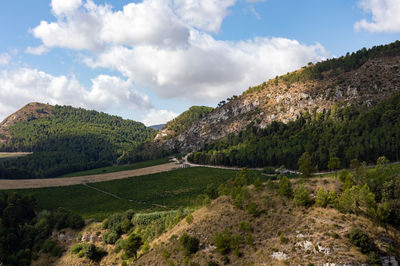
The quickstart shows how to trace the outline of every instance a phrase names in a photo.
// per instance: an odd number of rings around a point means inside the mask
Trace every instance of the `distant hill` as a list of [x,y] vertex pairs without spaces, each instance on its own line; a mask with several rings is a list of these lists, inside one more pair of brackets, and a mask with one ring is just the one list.
[[212,107],[200,106],[191,106],[188,110],[184,112],[174,119],[166,123],[166,124],[158,134],[156,135],[155,140],[156,140],[162,143],[167,140],[175,136],[177,136],[184,132],[188,129],[196,122],[203,118],[214,109]]
[[[327,112],[339,114],[339,120],[343,118],[342,111],[344,107],[348,108],[347,113],[352,113],[346,121],[353,119],[358,116],[360,111],[365,113],[367,109],[392,96],[400,91],[400,40],[390,44],[374,47],[368,50],[364,48],[352,54],[314,64],[310,64],[294,72],[272,79],[257,86],[250,88],[241,95],[232,97],[226,101],[220,102],[219,106],[202,118],[195,122],[188,128],[165,141],[164,147],[182,152],[190,152],[204,150],[215,157],[204,160],[213,163],[235,165],[247,165],[247,163],[238,163],[234,158],[238,153],[251,160],[257,162],[249,165],[262,165],[266,154],[271,157],[271,161],[279,162],[281,157],[296,164],[298,158],[304,151],[315,152],[313,159],[322,158],[322,167],[326,167],[329,156],[339,155],[347,161],[349,156],[365,155],[369,152],[374,161],[378,157],[378,153],[390,151],[392,160],[396,160],[397,154],[392,152],[398,150],[398,141],[392,142],[399,136],[388,136],[383,138],[386,126],[382,127],[380,133],[376,132],[375,137],[386,143],[391,142],[390,146],[376,142],[372,143],[367,140],[356,144],[365,147],[371,147],[370,151],[365,153],[361,149],[357,155],[357,148],[347,141],[345,133],[341,135],[334,131],[337,136],[343,136],[343,140],[338,140],[340,144],[337,149],[330,145],[326,145],[324,141],[317,137],[312,139],[307,136],[301,135],[297,138],[291,138],[280,123],[287,125],[303,116],[305,123],[298,124],[305,127],[310,119],[317,119],[322,116],[326,118]],[[264,138],[273,143],[259,150],[255,149],[258,145],[260,137],[272,131],[276,132],[276,137],[290,139],[290,147],[278,145],[273,138]],[[245,139],[249,132],[242,134],[246,129],[253,130],[253,137]],[[244,149],[244,141],[253,143],[252,149]],[[360,128],[358,134],[366,133],[374,127],[372,123],[370,129]],[[211,149],[210,144],[218,140],[222,141]],[[397,118],[392,118],[390,123],[397,123]],[[271,152],[271,145],[275,147],[276,151]],[[382,123],[375,119],[374,123]],[[199,162],[203,160],[199,154]],[[392,111],[391,106],[386,111]],[[222,158],[216,153],[222,153]],[[228,159],[225,163],[224,156]],[[292,153],[293,148],[297,150]]]
[[156,130],[160,130],[167,124],[160,124],[158,125],[154,125],[148,126],[151,128]]
[[7,177],[42,177],[62,175],[68,172],[88,169],[116,163],[118,158],[124,151],[142,143],[153,136],[156,131],[138,122],[130,120],[125,120],[120,117],[69,106],[54,106],[37,103],[30,103],[7,118],[0,124],[0,131],[2,142],[0,146],[0,151],[17,151],[34,152],[34,154],[23,158],[7,161],[0,164],[0,168],[13,169],[14,173],[9,173]]

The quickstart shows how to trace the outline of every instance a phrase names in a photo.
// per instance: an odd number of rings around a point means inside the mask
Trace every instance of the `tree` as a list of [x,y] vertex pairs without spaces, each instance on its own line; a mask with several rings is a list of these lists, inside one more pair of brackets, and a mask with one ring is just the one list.
[[280,194],[289,198],[292,198],[293,196],[293,191],[291,183],[287,177],[283,177],[280,181],[279,188],[279,192]]
[[141,237],[134,234],[131,234],[128,238],[125,243],[125,247],[124,249],[125,253],[128,258],[135,257],[136,260],[137,256],[137,252],[143,244]]
[[295,190],[294,195],[294,199],[295,203],[299,205],[308,206],[312,204],[312,200],[310,196],[310,190],[303,185],[301,185]]
[[340,159],[337,157],[331,157],[328,163],[328,166],[329,170],[334,171],[335,171],[335,180],[337,177],[337,172],[336,170],[340,168]]
[[298,160],[299,170],[305,177],[309,177],[314,172],[314,168],[312,165],[312,160],[310,155],[308,152],[304,152]]

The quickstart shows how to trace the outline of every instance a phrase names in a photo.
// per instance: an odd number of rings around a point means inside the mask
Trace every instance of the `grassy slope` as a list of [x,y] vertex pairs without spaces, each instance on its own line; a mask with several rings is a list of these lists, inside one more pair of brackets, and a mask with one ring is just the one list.
[[61,177],[71,177],[78,176],[93,175],[100,174],[117,172],[122,171],[138,169],[162,164],[170,162],[168,158],[161,158],[159,159],[158,159],[146,161],[130,164],[124,165],[112,166],[94,169],[85,171],[75,172],[67,174],[60,176]]
[[[211,260],[223,265],[224,257],[215,250],[213,237],[216,232],[222,232],[226,229],[241,236],[245,240],[250,233],[254,238],[254,243],[243,243],[238,246],[242,255],[239,257],[234,254],[233,249],[227,256],[230,261],[229,265],[306,265],[310,263],[317,265],[325,263],[366,263],[368,257],[362,254],[358,248],[351,244],[347,236],[350,228],[355,227],[364,229],[379,247],[380,245],[383,251],[387,250],[387,245],[380,240],[385,237],[395,240],[395,255],[400,255],[398,248],[399,246],[400,232],[392,227],[378,224],[364,217],[351,214],[343,214],[333,208],[321,208],[313,206],[308,208],[296,205],[293,201],[279,195],[276,190],[264,188],[260,191],[255,191],[254,186],[250,186],[251,201],[256,202],[262,213],[257,217],[250,215],[246,211],[233,206],[230,196],[223,196],[212,202],[210,206],[200,209],[193,213],[194,221],[190,224],[183,220],[171,230],[161,236],[152,243],[152,249],[138,260],[135,265],[166,265],[170,264],[179,265],[193,262],[204,266]],[[301,183],[315,191],[321,188],[338,190],[341,183],[333,178],[326,178],[296,179],[291,180],[295,188]],[[173,239],[172,235],[179,237],[185,232],[199,239],[202,248],[195,254],[188,257],[184,256],[180,242]],[[288,256],[286,260],[279,261],[271,257],[273,253],[282,252]],[[239,224],[243,221],[248,221],[252,230],[250,231],[240,230]],[[303,246],[304,240],[311,245],[309,250]],[[287,243],[281,241],[280,233],[287,239]],[[324,253],[323,249],[329,249],[330,255]],[[164,254],[170,254],[166,260]]]
[[[37,199],[39,208],[52,210],[60,207],[64,207],[73,211],[81,215],[86,219],[91,218],[98,220],[102,219],[113,213],[129,209],[133,209],[137,212],[144,212],[158,210],[173,209],[192,205],[199,194],[211,183],[220,184],[235,176],[236,171],[232,170],[215,169],[195,167],[195,168],[180,169],[173,171],[113,181],[90,184],[92,186],[119,196],[124,199],[120,200],[82,185],[64,187],[33,189],[15,190],[19,193],[32,195]],[[254,178],[258,175],[265,180],[267,177],[262,175],[256,171],[249,171],[249,175]],[[158,207],[151,204],[165,205],[167,208]],[[135,200],[130,202],[128,199]]]

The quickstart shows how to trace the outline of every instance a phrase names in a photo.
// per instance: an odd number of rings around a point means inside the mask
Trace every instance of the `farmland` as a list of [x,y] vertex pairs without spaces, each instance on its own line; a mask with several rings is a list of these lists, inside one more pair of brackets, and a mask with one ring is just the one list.
[[131,164],[123,165],[112,166],[100,168],[93,169],[84,171],[76,172],[71,173],[60,176],[61,177],[70,177],[79,176],[94,175],[108,173],[112,173],[122,171],[133,170],[148,167],[162,164],[170,162],[168,161],[170,160],[167,157],[163,158],[152,160],[135,163]]
[[[132,209],[136,212],[147,212],[151,211],[176,209],[176,208],[195,205],[197,196],[203,193],[208,184],[212,184],[219,185],[236,175],[237,171],[233,170],[217,169],[197,167],[181,169],[172,171],[117,180],[90,184],[91,188],[84,185],[78,185],[62,187],[31,189],[12,190],[24,195],[33,195],[37,200],[38,208],[52,210],[61,207],[71,210],[87,219],[91,219],[100,220],[115,212]],[[257,171],[249,171],[249,177],[252,179],[259,177],[264,180],[268,178]],[[117,198],[94,189],[95,188],[110,193],[122,199]]]

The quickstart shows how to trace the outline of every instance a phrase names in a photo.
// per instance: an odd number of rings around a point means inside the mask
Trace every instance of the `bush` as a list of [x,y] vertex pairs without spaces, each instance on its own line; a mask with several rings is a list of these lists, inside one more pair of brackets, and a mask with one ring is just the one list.
[[226,230],[222,233],[219,232],[214,235],[214,240],[216,247],[216,251],[224,255],[228,254],[231,250],[231,233],[227,230]]
[[188,217],[187,215],[185,219],[188,224],[191,224],[193,222],[194,218],[192,214],[189,214]]
[[248,232],[252,231],[252,229],[249,222],[247,221],[241,221],[239,225],[239,229],[242,231]]
[[275,174],[276,172],[275,173],[275,168],[273,167],[264,167],[262,172],[265,174]]
[[280,233],[280,242],[284,244],[288,243],[289,242],[288,238],[285,237],[283,233]]
[[279,193],[282,195],[287,197],[288,198],[292,198],[293,196],[293,191],[292,186],[290,181],[287,177],[283,177],[280,181],[279,186]]
[[374,250],[374,246],[372,241],[369,236],[360,229],[358,228],[352,228],[349,233],[349,236],[348,234],[351,243],[356,246],[360,248],[360,249],[363,254],[367,254]]
[[251,245],[254,243],[254,238],[252,234],[248,234],[246,237],[246,244]]
[[184,250],[185,255],[188,256],[188,255],[196,253],[199,249],[199,241],[196,237],[192,237],[190,236],[186,233],[183,233],[179,240]]
[[301,185],[295,190],[294,195],[294,202],[299,205],[306,206],[308,206],[312,204],[312,200],[310,196],[310,192],[308,188],[307,188],[303,185]]
[[93,244],[91,243],[86,246],[84,250],[84,256],[89,259],[95,261],[100,261],[102,257],[104,257],[107,253],[105,250],[99,247],[97,247]]
[[81,244],[77,244],[71,247],[71,254],[77,254],[82,250],[86,248],[87,244],[83,243]]
[[120,235],[113,231],[110,231],[108,232],[103,235],[103,239],[104,243],[109,244],[115,244],[120,237]]
[[131,234],[125,242],[124,250],[127,258],[137,257],[137,252],[143,244],[142,238],[140,236],[133,234]]
[[263,184],[260,178],[258,177],[257,177],[254,182],[255,183],[253,183],[256,189],[257,191],[258,189],[258,191],[262,189]]
[[256,217],[260,215],[260,211],[258,206],[257,203],[253,202],[250,202],[248,205],[247,209],[248,213],[254,217]]

